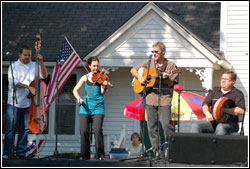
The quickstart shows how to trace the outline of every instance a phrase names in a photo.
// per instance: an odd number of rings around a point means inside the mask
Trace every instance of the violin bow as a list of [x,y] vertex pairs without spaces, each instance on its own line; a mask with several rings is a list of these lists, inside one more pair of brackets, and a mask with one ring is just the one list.
[[[84,97],[83,101],[84,101],[90,92],[97,81],[97,79],[92,85],[88,92],[87,93]],[[80,99],[79,98],[79,100],[80,100]]]

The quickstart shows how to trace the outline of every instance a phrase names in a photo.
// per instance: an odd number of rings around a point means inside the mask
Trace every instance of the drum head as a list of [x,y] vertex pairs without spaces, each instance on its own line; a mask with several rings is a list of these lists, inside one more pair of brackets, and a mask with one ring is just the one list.
[[223,108],[230,108],[235,107],[235,106],[234,102],[230,99],[225,97],[221,97],[223,98],[218,99],[214,105],[213,109],[212,114],[215,120],[218,122],[226,123],[230,119],[231,115],[227,114],[222,111]]

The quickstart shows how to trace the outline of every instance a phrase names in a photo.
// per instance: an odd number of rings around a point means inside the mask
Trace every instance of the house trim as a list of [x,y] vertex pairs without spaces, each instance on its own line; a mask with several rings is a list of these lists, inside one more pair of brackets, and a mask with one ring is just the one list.
[[227,53],[226,55],[226,49],[227,35],[226,37],[227,33],[227,14],[228,16],[227,11],[227,2],[221,2],[221,15],[220,22],[221,20],[220,25],[220,51],[223,51],[226,57]]
[[[112,44],[116,40],[129,30],[128,29],[138,22],[144,16],[149,12],[152,10],[157,14],[164,20],[177,32],[190,43],[200,52],[211,62],[216,65],[218,65],[224,68],[225,69],[231,69],[232,67],[230,63],[225,60],[218,59],[222,56],[220,56],[214,51],[209,47],[202,42],[194,35],[189,31],[188,30],[183,28],[180,24],[165,13],[158,7],[152,2],[150,2],[142,9],[130,19],[122,26],[108,38],[96,48],[85,57],[85,59],[87,59],[92,56],[97,56]],[[118,65],[121,66],[123,65]]]

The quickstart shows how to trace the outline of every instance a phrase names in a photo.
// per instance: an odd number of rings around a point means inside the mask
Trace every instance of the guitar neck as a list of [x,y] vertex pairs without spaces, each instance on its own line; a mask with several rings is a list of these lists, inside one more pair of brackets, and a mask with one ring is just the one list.
[[[158,78],[156,77],[162,76],[164,72],[160,73],[159,73],[152,75],[150,75],[150,78],[153,79]],[[170,71],[167,73],[168,75],[174,73],[178,72],[176,71],[178,70],[174,70]]]

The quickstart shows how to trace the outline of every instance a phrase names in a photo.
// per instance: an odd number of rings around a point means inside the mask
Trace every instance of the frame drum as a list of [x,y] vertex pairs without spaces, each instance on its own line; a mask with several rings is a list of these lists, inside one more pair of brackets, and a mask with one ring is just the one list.
[[232,120],[233,116],[229,114],[227,114],[222,111],[224,107],[225,108],[230,108],[235,107],[235,106],[234,102],[230,99],[225,97],[222,97],[216,101],[213,108],[212,113],[213,117],[217,122],[228,123]]

